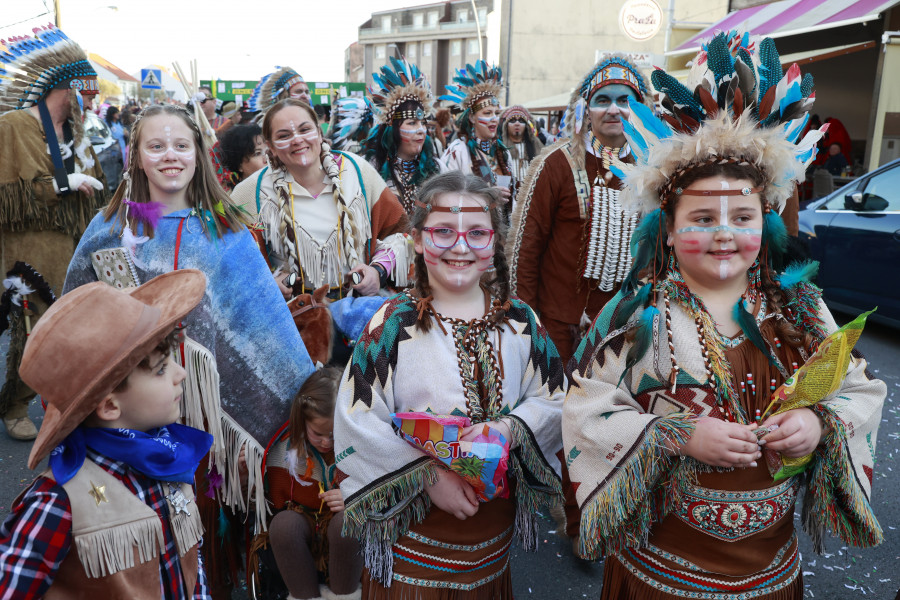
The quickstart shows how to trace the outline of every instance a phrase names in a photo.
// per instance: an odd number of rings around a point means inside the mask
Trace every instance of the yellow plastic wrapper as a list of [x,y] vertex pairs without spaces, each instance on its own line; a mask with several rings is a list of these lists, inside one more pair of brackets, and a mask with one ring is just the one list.
[[[761,420],[769,416],[780,414],[793,409],[807,407],[829,397],[838,390],[848,369],[851,353],[863,330],[866,319],[874,310],[862,314],[830,335],[821,342],[816,352],[790,377],[774,392],[772,401],[762,415]],[[805,470],[812,458],[812,454],[797,458],[791,458],[767,451],[767,461],[770,472],[776,481],[795,475]]]

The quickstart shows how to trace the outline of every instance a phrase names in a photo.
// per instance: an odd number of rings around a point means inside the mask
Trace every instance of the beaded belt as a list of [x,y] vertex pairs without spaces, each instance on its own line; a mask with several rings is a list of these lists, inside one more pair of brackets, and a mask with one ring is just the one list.
[[793,478],[768,489],[741,492],[717,490],[691,485],[685,487],[681,502],[676,512],[677,516],[690,526],[715,538],[731,542],[746,538],[762,531],[772,526],[793,509],[799,487],[798,478]]

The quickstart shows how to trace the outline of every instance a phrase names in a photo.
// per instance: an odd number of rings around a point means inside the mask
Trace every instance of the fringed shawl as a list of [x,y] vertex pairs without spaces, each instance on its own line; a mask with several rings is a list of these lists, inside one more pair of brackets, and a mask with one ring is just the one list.
[[[421,522],[431,507],[424,487],[436,479],[437,462],[396,435],[389,414],[410,411],[468,415],[467,392],[482,382],[464,381],[459,364],[466,354],[454,338],[465,334],[455,325],[435,322],[426,334],[416,328],[417,303],[405,294],[394,298],[375,314],[358,342],[340,388],[335,415],[335,447],[338,475],[346,506],[344,532],[362,540],[367,568],[387,586],[392,572],[391,545],[414,524]],[[499,367],[487,371],[482,378],[490,400],[498,395],[490,380],[498,382],[502,400],[498,414],[509,417],[513,439],[509,475],[516,478],[517,532],[525,544],[533,549],[536,538],[534,514],[541,506],[556,504],[561,498],[557,453],[560,448],[559,419],[566,383],[558,353],[531,308],[514,299],[503,323],[487,330]]]
[[[247,446],[247,465],[260,466],[264,448],[280,426],[288,419],[291,402],[302,384],[314,368],[284,301],[249,230],[230,233],[219,239],[211,240],[201,231],[199,219],[186,209],[165,216],[160,220],[153,238],[137,247],[137,274],[141,283],[173,269],[178,228],[184,217],[178,259],[178,268],[196,268],[206,273],[208,284],[204,298],[185,320],[188,335],[212,355],[218,372],[221,403],[221,436],[214,445],[224,448],[226,464],[218,469],[226,477],[226,502],[243,510],[248,506],[237,482],[237,457],[242,447]],[[120,237],[111,231],[113,224],[98,214],[93,220],[81,240],[69,267],[63,293],[97,279],[91,261],[91,254],[98,250],[123,246]],[[257,506],[258,518],[264,517],[262,486],[256,486]],[[218,419],[209,412],[216,407],[206,407],[202,418],[214,422]],[[251,468],[251,484],[260,479],[257,469]]]
[[[635,319],[618,329],[612,329],[615,316],[628,300],[620,294],[607,305],[580,346],[570,366],[574,369],[563,415],[565,457],[581,511],[580,552],[592,559],[624,548],[645,546],[652,526],[663,519],[680,501],[684,483],[691,482],[701,465],[692,459],[682,460],[667,454],[664,444],[671,441],[681,443],[691,436],[696,418],[710,413],[715,405],[714,387],[709,384],[695,322],[679,303],[672,302],[671,317],[674,347],[679,367],[677,394],[671,394],[668,378],[672,364],[663,317],[657,313],[652,323],[650,348],[627,373],[625,360],[633,344],[625,333],[637,326]],[[803,512],[805,527],[819,551],[825,527],[853,545],[872,546],[882,542],[883,534],[870,506],[875,440],[885,394],[885,383],[866,377],[866,360],[853,359],[839,392],[816,406],[826,425],[823,441],[816,450],[813,465],[804,476],[807,486]],[[818,291],[807,283],[786,294],[795,325],[810,332],[822,325],[826,334],[837,328]]]

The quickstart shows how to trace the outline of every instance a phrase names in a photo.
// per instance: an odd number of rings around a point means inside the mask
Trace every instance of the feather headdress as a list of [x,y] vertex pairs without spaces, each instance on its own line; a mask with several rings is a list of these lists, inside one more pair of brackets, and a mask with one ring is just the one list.
[[803,77],[795,63],[784,74],[774,41],[733,32],[716,35],[696,57],[687,87],[659,68],[651,76],[652,85],[661,93],[664,112],[660,119],[646,106],[632,103],[630,121],[625,123],[625,134],[637,159],[634,165],[614,163],[612,170],[625,184],[620,197],[624,205],[648,213],[660,206],[661,200],[678,191],[678,179],[695,166],[724,161],[751,165],[764,174],[766,200],[780,212],[793,191],[793,181],[803,181],[806,168],[816,155],[816,144],[828,127],[810,131],[797,143],[809,120],[808,112],[815,98],[811,74]]
[[294,85],[304,81],[303,77],[290,67],[279,67],[278,70],[263,77],[254,89],[248,101],[248,105],[251,111],[263,113],[280,100],[288,97],[287,91]]
[[574,89],[563,115],[560,129],[571,141],[573,159],[579,169],[584,169],[585,143],[583,130],[590,129],[590,119],[588,113],[588,104],[592,95],[597,89],[606,85],[621,83],[633,89],[643,103],[649,101],[651,96],[646,78],[632,61],[620,54],[612,54],[601,58]]
[[446,87],[448,93],[439,97],[440,100],[445,100],[453,103],[458,111],[464,111],[469,110],[481,100],[490,97],[497,99],[502,89],[503,82],[502,77],[502,68],[495,66],[488,66],[484,60],[478,60],[475,65],[467,64],[465,68],[460,70],[453,80],[456,85]]
[[375,110],[375,117],[378,124],[391,124],[395,120],[397,109],[404,103],[408,101],[416,102],[422,107],[423,117],[431,112],[433,98],[430,84],[424,74],[422,74],[416,65],[410,63],[404,58],[399,60],[393,57],[390,59],[391,65],[382,66],[379,73],[373,73],[374,84],[369,90]]
[[0,40],[0,114],[13,110],[27,108],[44,99],[51,90],[57,88],[68,88],[78,90],[84,95],[98,94],[99,90],[96,72],[91,65],[83,49],[53,25],[42,28],[34,28],[34,37],[26,36]]
[[329,131],[332,142],[332,148],[336,150],[344,150],[348,140],[364,140],[367,136],[373,121],[373,109],[370,101],[364,97],[345,97],[337,100],[332,107],[332,126]]

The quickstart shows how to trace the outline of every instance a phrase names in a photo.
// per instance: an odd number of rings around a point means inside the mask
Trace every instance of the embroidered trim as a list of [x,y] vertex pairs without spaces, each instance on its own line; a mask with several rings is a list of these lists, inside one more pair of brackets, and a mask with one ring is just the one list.
[[754,535],[771,527],[792,511],[799,488],[799,481],[794,477],[779,485],[762,490],[739,492],[710,489],[691,484],[685,486],[680,504],[676,512],[677,516],[689,526],[708,535],[721,540],[732,542]]
[[[455,574],[468,573],[491,565],[495,563],[508,553],[513,540],[509,538],[503,546],[496,551],[487,555],[476,561],[452,560],[416,551],[396,543],[393,552],[394,557],[424,567]],[[416,560],[414,556],[422,560]],[[456,565],[454,567],[448,565]]]
[[466,584],[451,582],[429,580],[409,577],[395,573],[392,578],[396,581],[409,585],[432,588],[443,589],[451,589],[465,591],[470,591],[487,583],[494,581],[505,573],[508,568],[508,553],[507,556],[507,562],[499,571],[493,574],[472,583]]
[[[727,581],[719,578],[707,577],[676,571],[660,563],[641,550],[628,549],[615,556],[625,568],[639,580],[655,589],[677,597],[708,600],[748,600],[770,594],[793,584],[799,574],[799,560],[798,549],[795,543],[796,537],[792,536],[791,540],[778,552],[783,556],[789,545],[794,544],[794,550],[785,562],[775,569],[768,569],[742,581]],[[679,589],[657,580],[639,570],[636,564],[654,574],[670,579],[681,585],[692,587],[699,591]],[[772,583],[781,578],[787,578],[777,583]]]
[[432,539],[409,530],[406,535],[410,538],[424,544],[445,549],[470,552],[479,550],[490,546],[496,543],[505,537],[511,535],[513,531],[512,525],[505,531],[491,539],[481,543],[473,545],[465,545],[451,544]]

